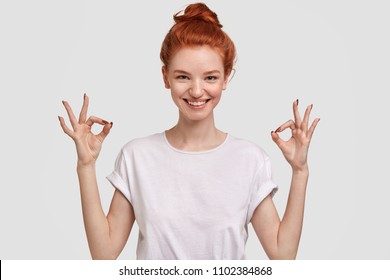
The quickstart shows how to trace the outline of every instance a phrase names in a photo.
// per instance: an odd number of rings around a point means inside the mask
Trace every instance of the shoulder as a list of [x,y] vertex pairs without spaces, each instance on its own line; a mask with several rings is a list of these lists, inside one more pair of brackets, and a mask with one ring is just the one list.
[[269,159],[269,157],[265,150],[257,144],[249,140],[244,139],[229,135],[230,137],[231,149],[236,151],[242,154],[247,157],[255,157],[257,160],[264,161]]
[[157,133],[150,135],[133,139],[129,141],[122,147],[121,152],[125,154],[133,153],[135,151],[149,150],[153,148],[154,147],[158,147],[163,141],[163,137],[162,133]]

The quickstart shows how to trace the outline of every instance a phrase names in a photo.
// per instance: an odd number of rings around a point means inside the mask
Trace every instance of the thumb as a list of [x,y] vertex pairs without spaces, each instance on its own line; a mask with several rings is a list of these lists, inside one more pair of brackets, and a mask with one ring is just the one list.
[[273,131],[271,131],[271,136],[273,141],[280,147],[281,145],[284,141],[279,137],[278,133],[277,133]]
[[104,125],[102,131],[99,133],[98,137],[103,140],[102,141],[106,138],[110,131],[113,125],[113,122],[109,122],[111,123],[108,123]]

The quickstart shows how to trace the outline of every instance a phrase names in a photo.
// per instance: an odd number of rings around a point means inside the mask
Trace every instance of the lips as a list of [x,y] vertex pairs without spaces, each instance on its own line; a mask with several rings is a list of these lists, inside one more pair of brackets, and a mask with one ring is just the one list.
[[206,105],[210,99],[195,100],[183,99],[189,106],[190,108],[195,109],[203,109]]

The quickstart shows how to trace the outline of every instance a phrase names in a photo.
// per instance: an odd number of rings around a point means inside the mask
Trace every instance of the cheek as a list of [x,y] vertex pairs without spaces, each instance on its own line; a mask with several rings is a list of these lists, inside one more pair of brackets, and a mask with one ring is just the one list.
[[[203,86],[204,89],[208,94],[209,95],[214,98],[220,98],[221,94],[224,89],[224,84],[222,81],[221,83],[211,84],[207,84]],[[172,97],[179,97],[183,95],[190,89],[190,85],[189,85],[185,83],[171,83],[170,86]]]
[[186,84],[174,83],[172,84],[171,85],[171,91],[172,95],[179,96],[177,95],[182,95],[184,93],[188,90],[188,86]]
[[216,98],[219,98],[221,96],[222,92],[222,91],[224,88],[222,83],[220,84],[216,84],[212,86],[214,87],[210,87],[208,91],[209,91],[210,95],[211,95]]

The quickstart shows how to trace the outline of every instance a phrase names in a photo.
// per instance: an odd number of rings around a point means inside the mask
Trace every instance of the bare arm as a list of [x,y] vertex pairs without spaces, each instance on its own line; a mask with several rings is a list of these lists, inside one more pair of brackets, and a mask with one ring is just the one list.
[[[77,170],[80,186],[80,190],[84,223],[91,255],[93,259],[116,259],[122,250],[128,238],[135,219],[132,206],[122,194],[116,190],[113,197],[108,215],[106,216],[102,208],[98,188],[96,177],[96,170],[95,165],[101,149],[103,141],[109,133],[113,125],[99,118],[92,116],[86,120],[89,100],[88,96],[84,95],[84,101],[78,122],[69,104],[65,100],[63,103],[68,114],[73,130],[69,129],[66,125],[63,118],[59,117],[60,123],[65,133],[71,137],[75,142],[78,157]],[[94,135],[91,131],[91,127],[95,123],[103,125],[103,129],[98,135]]]
[[[307,159],[308,150],[312,135],[319,119],[315,119],[310,128],[308,128],[308,120],[312,106],[307,107],[303,121],[302,122],[298,111],[298,100],[293,105],[295,121],[290,120],[278,128],[276,132],[272,132],[272,138],[282,151],[283,154],[292,168],[292,176],[290,190],[286,208],[282,221],[280,219],[270,195],[256,208],[251,221],[254,229],[266,253],[270,259],[295,259],[297,254],[303,223],[306,190],[309,174]],[[291,127],[292,133],[292,137],[287,141],[282,140],[277,133],[286,129]]]
[[282,221],[280,219],[272,199],[270,195],[262,201],[260,205],[256,208],[251,221],[255,231],[266,253],[270,259],[295,259],[297,254],[302,229],[304,212],[305,196],[307,181],[308,177],[308,173],[304,172],[293,173],[292,177],[290,191],[286,208]]
[[80,186],[80,190],[84,223],[85,228],[92,259],[116,259],[124,248],[135,220],[133,209],[129,202],[120,191],[115,190],[107,217],[102,208],[96,180],[95,166],[78,166],[77,170]]

